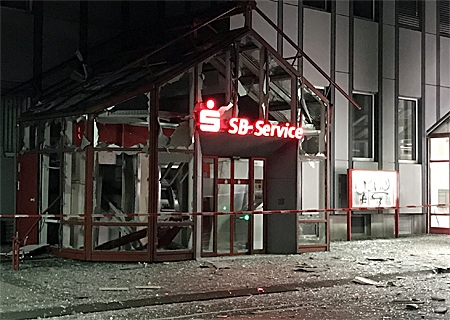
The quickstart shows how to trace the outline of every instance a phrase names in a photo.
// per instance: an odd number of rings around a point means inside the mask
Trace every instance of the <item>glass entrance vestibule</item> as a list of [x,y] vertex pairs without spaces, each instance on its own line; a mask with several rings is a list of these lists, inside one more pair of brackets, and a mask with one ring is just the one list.
[[[154,55],[117,75],[125,93],[113,100],[108,97],[121,90],[114,86],[103,89],[104,96],[83,93],[91,87],[97,88],[98,83],[86,83],[66,99],[45,101],[23,115],[20,121],[19,164],[38,170],[24,171],[18,176],[19,184],[17,213],[42,220],[34,232],[27,232],[34,222],[21,221],[17,226],[19,237],[29,234],[28,243],[50,243],[55,253],[65,257],[84,260],[135,261],[164,261],[190,259],[201,256],[234,255],[260,253],[294,253],[309,250],[326,250],[329,246],[328,216],[329,196],[329,123],[331,112],[329,101],[250,28],[212,37],[208,52],[188,52],[178,64],[165,61],[165,55]],[[215,102],[212,107],[205,103],[211,100]]]

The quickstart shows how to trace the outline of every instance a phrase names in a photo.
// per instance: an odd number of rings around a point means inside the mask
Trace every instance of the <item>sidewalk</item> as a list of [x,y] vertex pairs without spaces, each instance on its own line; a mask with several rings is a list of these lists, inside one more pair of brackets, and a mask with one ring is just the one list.
[[[244,296],[281,292],[296,291],[300,288],[332,288],[359,280],[359,286],[368,281],[369,285],[394,286],[409,301],[423,293],[422,302],[432,300],[431,296],[440,298],[439,308],[449,308],[449,312],[443,314],[441,319],[447,319],[450,312],[450,235],[426,235],[413,237],[345,242],[332,242],[330,252],[317,252],[294,255],[263,255],[209,258],[192,261],[170,262],[149,264],[145,263],[115,263],[75,261],[44,255],[20,262],[20,271],[13,271],[10,262],[0,262],[0,284],[1,294],[0,319],[17,319],[69,314],[86,313],[94,311],[121,309],[180,302]],[[421,287],[422,293],[414,291],[415,283],[405,283],[420,277],[440,277],[438,282],[431,282],[429,289]],[[430,307],[437,308],[437,302],[430,303]],[[442,287],[437,288],[435,283],[442,283]],[[369,283],[373,280],[378,283]]]

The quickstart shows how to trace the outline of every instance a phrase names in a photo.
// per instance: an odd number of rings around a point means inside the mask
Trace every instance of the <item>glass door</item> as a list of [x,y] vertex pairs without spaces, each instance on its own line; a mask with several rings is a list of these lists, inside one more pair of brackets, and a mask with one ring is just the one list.
[[259,160],[224,157],[203,157],[203,200],[202,233],[202,256],[241,254],[256,251],[262,251],[264,247],[264,221],[263,214],[250,214],[254,210],[263,210],[263,182],[264,160]]

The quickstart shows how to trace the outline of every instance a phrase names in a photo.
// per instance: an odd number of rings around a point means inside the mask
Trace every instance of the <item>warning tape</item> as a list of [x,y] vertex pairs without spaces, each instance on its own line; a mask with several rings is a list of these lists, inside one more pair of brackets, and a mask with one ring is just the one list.
[[426,204],[422,205],[391,206],[369,207],[345,208],[335,208],[313,209],[287,210],[277,210],[257,211],[259,210],[249,211],[221,212],[171,212],[149,213],[114,213],[94,214],[90,215],[84,214],[45,214],[41,215],[37,214],[0,214],[0,218],[62,218],[64,217],[69,218],[88,217],[92,218],[113,217],[132,217],[145,216],[149,217],[160,216],[209,216],[222,215],[269,214],[307,213],[330,212],[344,211],[345,212],[353,211],[386,210],[409,209],[420,208],[439,207],[441,208],[450,207],[450,204]]

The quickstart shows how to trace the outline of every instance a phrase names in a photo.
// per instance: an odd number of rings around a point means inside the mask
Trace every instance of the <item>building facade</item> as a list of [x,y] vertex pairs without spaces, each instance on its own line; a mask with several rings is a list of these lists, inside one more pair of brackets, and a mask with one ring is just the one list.
[[[430,232],[449,232],[448,197],[449,171],[447,118],[450,110],[450,49],[448,1],[324,1],[260,1],[256,3],[214,2],[113,2],[108,19],[100,15],[102,3],[59,3],[21,2],[23,8],[2,7],[2,115],[1,196],[2,234],[7,234],[12,220],[15,228],[37,243],[51,243],[65,256],[91,260],[111,260],[120,250],[122,259],[159,261],[203,256],[265,252],[286,253],[327,249],[330,240],[394,236]],[[211,99],[222,117],[255,122],[261,119],[271,126],[302,127],[302,139],[279,137],[257,137],[251,135],[201,131],[198,116]],[[19,24],[26,27],[21,40],[12,38],[3,24]],[[34,218],[11,219],[7,214],[35,214]],[[186,22],[167,29],[178,16],[186,16]],[[143,19],[146,13],[157,12],[156,19]],[[29,50],[20,51],[19,43],[28,43]],[[144,66],[151,72],[136,76]],[[396,175],[376,180],[391,171]],[[22,113],[16,133],[15,119]],[[73,19],[72,8],[80,15]],[[393,189],[394,200],[387,201]],[[166,47],[168,39],[176,40]]]

